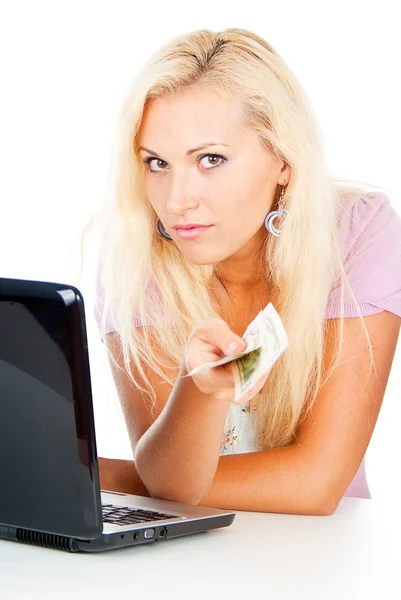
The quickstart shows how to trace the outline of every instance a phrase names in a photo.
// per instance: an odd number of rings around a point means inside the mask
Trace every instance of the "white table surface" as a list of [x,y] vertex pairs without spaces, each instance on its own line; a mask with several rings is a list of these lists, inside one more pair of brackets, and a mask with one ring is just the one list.
[[233,524],[228,527],[169,540],[159,541],[142,546],[92,554],[75,554],[0,540],[0,600],[48,598],[74,598],[177,599],[203,598],[207,600],[265,599],[364,600],[368,598],[384,600],[401,599],[401,552],[400,548],[401,520],[396,500],[385,504],[366,499],[344,498],[333,515],[320,517],[237,511]]

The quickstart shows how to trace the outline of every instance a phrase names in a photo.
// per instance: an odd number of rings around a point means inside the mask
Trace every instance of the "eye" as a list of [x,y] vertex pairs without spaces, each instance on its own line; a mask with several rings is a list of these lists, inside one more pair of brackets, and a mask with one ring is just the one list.
[[[209,162],[205,163],[204,167],[206,170],[210,170],[210,168],[216,168],[222,165],[227,160],[224,156],[217,154],[208,154],[198,157],[201,162],[204,158],[208,158],[217,159],[222,162],[217,163]],[[164,165],[168,164],[160,158],[150,156],[145,158],[142,162],[147,168],[149,172],[154,173],[162,172],[165,168],[160,168],[156,169],[151,167],[151,163],[152,164],[154,160],[159,167],[161,162]],[[206,166],[207,163],[210,166]]]
[[[216,163],[211,163],[207,161],[206,161],[205,165],[207,165],[207,164],[212,167],[217,167],[224,163],[227,160],[222,155],[216,154],[207,154],[200,157],[201,162],[204,158],[213,159],[217,159],[221,161],[222,162]],[[205,166],[207,170],[210,168]]]
[[156,170],[150,167],[150,165],[153,161],[157,161],[159,163],[163,163],[165,162],[160,159],[155,157],[148,156],[150,157],[147,157],[142,161],[150,172],[154,173],[155,172],[159,172],[159,170]]

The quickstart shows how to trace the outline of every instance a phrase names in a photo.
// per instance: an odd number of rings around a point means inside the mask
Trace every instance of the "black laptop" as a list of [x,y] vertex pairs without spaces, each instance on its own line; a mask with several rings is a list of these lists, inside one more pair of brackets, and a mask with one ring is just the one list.
[[67,284],[4,278],[0,278],[0,538],[74,552],[93,552],[154,542],[228,526],[234,521],[235,512],[139,496],[100,490],[99,482],[84,304],[82,295],[76,287]]

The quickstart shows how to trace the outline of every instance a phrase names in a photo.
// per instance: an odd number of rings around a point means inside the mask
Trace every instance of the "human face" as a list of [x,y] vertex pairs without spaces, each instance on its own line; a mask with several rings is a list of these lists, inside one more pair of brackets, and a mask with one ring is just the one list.
[[[145,181],[147,196],[167,232],[187,260],[196,264],[210,264],[221,263],[232,257],[239,268],[241,263],[245,272],[251,256],[267,233],[264,227],[264,218],[271,208],[277,184],[283,185],[288,179],[283,163],[272,157],[261,144],[256,134],[240,124],[238,117],[239,104],[234,100],[228,100],[214,93],[192,89],[153,101],[146,109],[139,134],[138,151],[142,160],[151,160],[145,167]],[[209,226],[190,239],[174,227],[186,224],[199,224]],[[199,146],[205,146],[197,151],[188,151]]]

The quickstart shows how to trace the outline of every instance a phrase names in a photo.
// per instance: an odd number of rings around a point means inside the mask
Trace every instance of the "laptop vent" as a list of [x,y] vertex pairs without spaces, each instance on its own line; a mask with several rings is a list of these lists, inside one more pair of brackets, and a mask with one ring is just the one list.
[[25,543],[57,549],[64,550],[69,550],[69,538],[57,535],[32,531],[21,529],[17,529],[16,536],[19,541]]

